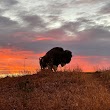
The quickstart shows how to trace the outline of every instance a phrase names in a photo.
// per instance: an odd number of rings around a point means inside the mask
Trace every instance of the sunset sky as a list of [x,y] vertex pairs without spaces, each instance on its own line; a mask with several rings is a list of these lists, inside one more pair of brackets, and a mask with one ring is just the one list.
[[0,0],[0,73],[3,73],[5,71],[12,71],[19,70],[23,69],[25,64],[27,70],[34,70],[39,68],[38,58],[43,55],[52,48],[57,46],[62,47],[69,50],[73,52],[73,57],[71,63],[67,65],[69,68],[73,68],[76,64],[83,68],[84,71],[92,71],[98,67],[110,67],[110,0]]

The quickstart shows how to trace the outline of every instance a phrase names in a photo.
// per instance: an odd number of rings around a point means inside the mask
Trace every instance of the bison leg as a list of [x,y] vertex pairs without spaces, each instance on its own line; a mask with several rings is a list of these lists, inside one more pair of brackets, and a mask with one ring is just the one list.
[[55,65],[53,65],[53,71],[56,72],[57,70],[57,66]]
[[65,63],[61,63],[61,65],[62,67],[66,65]]
[[57,70],[57,66],[55,65],[48,65],[48,69],[54,72],[58,71]]
[[48,69],[52,71],[52,66],[48,64],[47,67]]

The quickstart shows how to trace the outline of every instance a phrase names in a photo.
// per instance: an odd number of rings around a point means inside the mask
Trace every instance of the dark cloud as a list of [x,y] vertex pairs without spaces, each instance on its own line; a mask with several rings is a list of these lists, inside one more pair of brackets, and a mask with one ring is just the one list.
[[91,28],[93,29],[85,30],[83,31],[78,33],[77,36],[76,40],[72,41],[67,42],[69,43],[64,43],[67,45],[63,45],[69,48],[72,48],[70,49],[74,51],[72,52],[75,52],[76,55],[87,55],[91,56],[89,55],[104,56],[102,55],[107,56],[109,56],[110,54],[109,48],[110,44],[109,41],[110,43],[110,32],[106,30],[95,28]]
[[42,29],[40,28],[45,28],[46,27],[46,23],[44,21],[40,16],[34,15],[29,15],[31,16],[27,15],[29,16],[22,16],[22,19],[28,23],[28,27],[31,28],[31,29],[36,27],[37,28]]
[[83,17],[81,17],[77,19],[77,22],[80,22],[81,26],[83,24],[94,25],[96,23],[94,21],[89,18]]
[[13,21],[10,19],[6,17],[0,16],[0,26],[3,27],[4,27],[17,24],[17,22]]
[[[81,23],[76,21],[77,22],[67,22],[63,23],[61,27],[54,29],[52,29],[42,32],[41,35],[47,37],[52,37],[56,39],[58,41],[62,39],[62,41],[65,37],[66,39],[68,35],[69,36],[67,32],[69,32],[73,33],[73,34],[78,32],[79,26],[80,28]],[[68,39],[67,38],[67,40],[68,40]]]
[[37,52],[35,53],[43,52],[47,51],[53,47],[57,46],[61,46],[61,42],[57,42],[53,40],[54,41],[43,40],[39,41],[35,40],[37,41],[32,41],[30,40],[28,41],[21,38],[7,37],[9,38],[5,37],[4,39],[0,40],[0,47],[3,48],[8,48],[16,50],[30,51]]
[[57,39],[61,39],[62,37],[66,35],[66,34],[62,28],[56,28],[58,29],[54,29],[46,31],[45,32],[40,34],[41,36],[50,37]]
[[0,34],[3,34],[13,31],[19,27],[19,24],[15,21],[11,20],[11,19],[6,17],[0,16]]
[[78,33],[79,38],[81,35],[81,38],[79,39],[84,40],[90,40],[90,41],[95,39],[96,40],[102,40],[100,39],[107,40],[105,39],[110,40],[110,39],[109,35],[110,37],[110,32],[108,30],[100,28],[90,28],[92,29],[88,29]]
[[64,23],[64,24],[61,28],[65,31],[69,31],[74,33],[78,33],[77,32],[81,24],[82,23],[77,21],[75,22],[68,22]]
[[0,0],[0,4],[1,4],[5,6],[10,6],[14,5],[18,3],[18,1],[14,0]]
[[56,22],[59,21],[59,16],[57,15],[47,15],[49,16],[45,16],[49,19],[49,25],[51,22],[51,24]]
[[76,0],[76,3],[81,4],[89,4],[94,3],[105,2],[105,0]]
[[102,14],[110,14],[110,3],[106,4],[104,7],[103,6],[99,12]]
[[4,12],[4,8],[3,10],[0,6],[0,15]]
[[65,8],[69,8],[69,4],[71,3],[71,0],[67,0],[69,1],[67,2],[64,0],[62,1],[58,0],[60,1],[52,0],[54,1],[50,0],[50,2],[48,2],[48,6],[47,7],[49,8],[47,8],[50,13],[50,14],[54,15],[58,15],[62,14],[62,13]]

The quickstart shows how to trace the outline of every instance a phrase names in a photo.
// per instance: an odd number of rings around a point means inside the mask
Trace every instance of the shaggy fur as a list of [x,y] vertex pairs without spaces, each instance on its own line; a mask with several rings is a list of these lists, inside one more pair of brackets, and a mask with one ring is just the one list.
[[72,52],[68,50],[64,50],[63,48],[59,47],[55,47],[53,48],[47,52],[44,56],[39,58],[39,61],[41,69],[51,68],[50,69],[52,70],[53,68],[53,71],[56,71],[59,64],[61,64],[62,68],[64,66],[71,61],[72,56]]

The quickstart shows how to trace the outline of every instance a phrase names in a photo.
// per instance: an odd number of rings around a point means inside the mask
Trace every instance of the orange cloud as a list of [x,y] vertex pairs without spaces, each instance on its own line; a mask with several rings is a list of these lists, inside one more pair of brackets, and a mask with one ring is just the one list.
[[38,37],[33,40],[38,41],[51,40],[56,40],[54,38],[50,37]]
[[12,58],[21,59],[26,57],[34,57],[36,55],[33,56],[33,52],[29,51],[19,51],[21,50],[16,51],[18,50],[14,51],[12,49],[6,48],[5,49],[3,48],[1,49],[0,50],[0,58],[5,59]]

